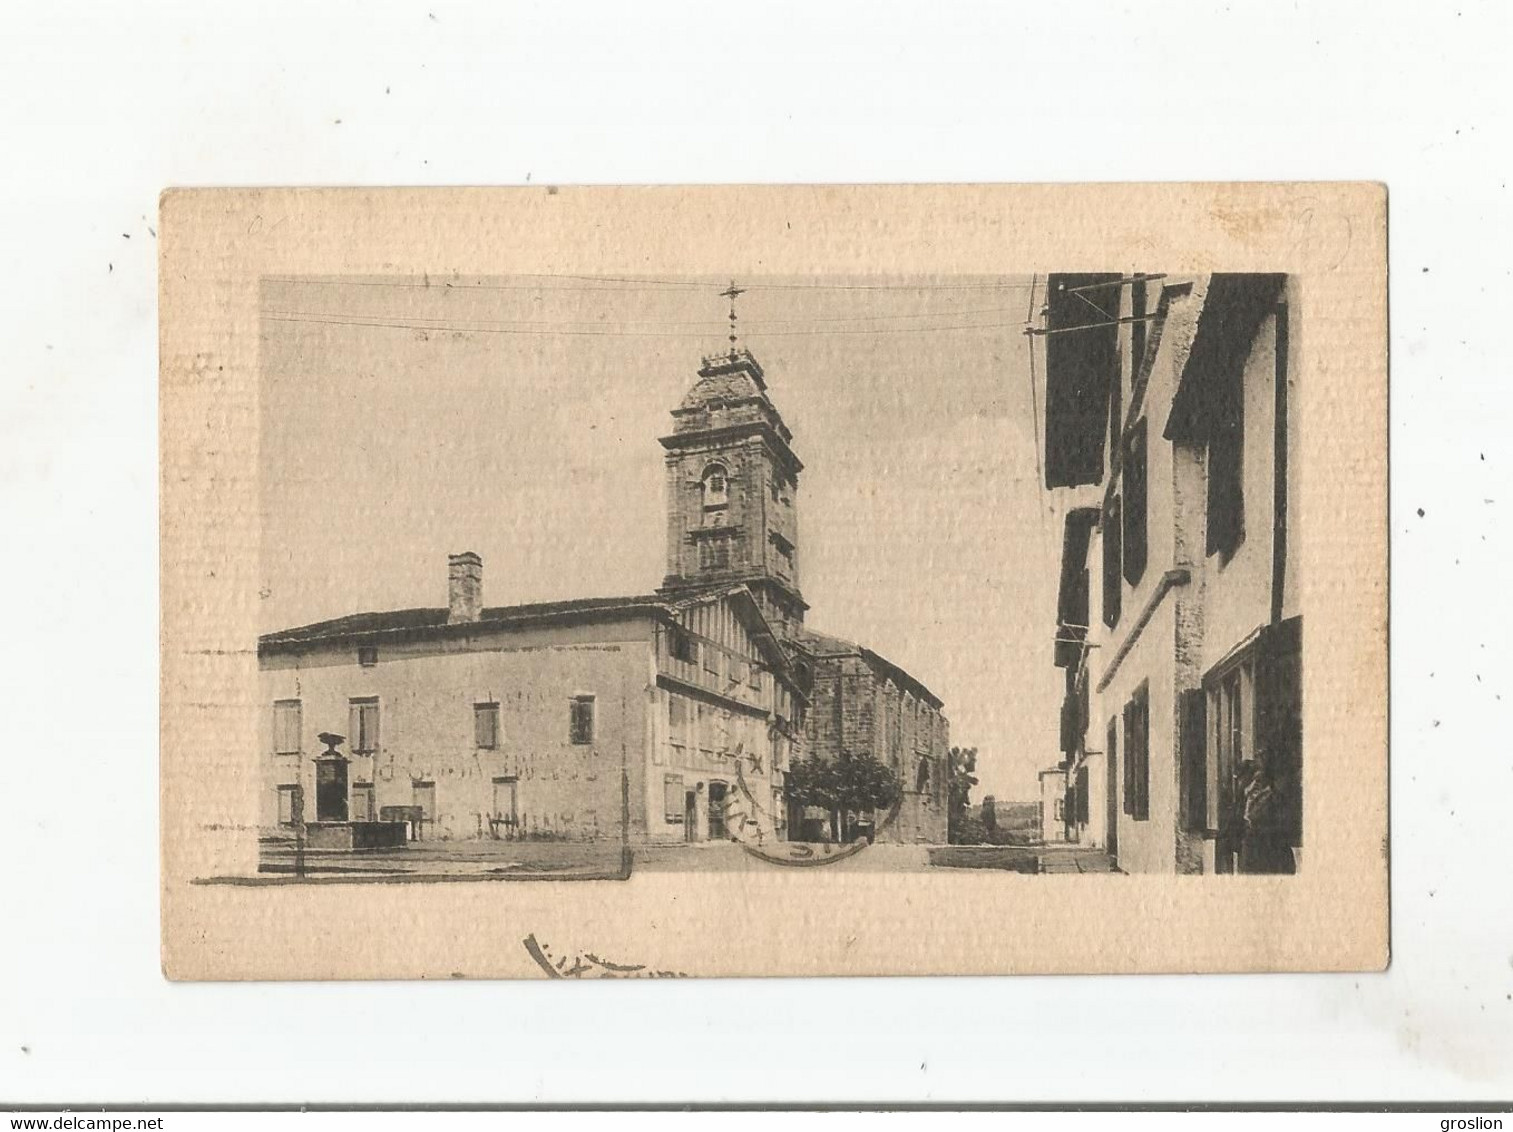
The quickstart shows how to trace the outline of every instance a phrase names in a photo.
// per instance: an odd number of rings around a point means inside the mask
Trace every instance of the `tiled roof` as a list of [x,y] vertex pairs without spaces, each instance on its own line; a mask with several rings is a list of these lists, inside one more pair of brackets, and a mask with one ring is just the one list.
[[814,658],[830,658],[848,656],[858,656],[898,684],[929,703],[938,710],[943,706],[943,701],[933,693],[920,681],[905,670],[874,651],[853,642],[804,628],[799,630],[798,644]]
[[265,651],[319,642],[344,641],[384,634],[426,635],[475,630],[546,621],[575,621],[622,617],[628,614],[666,612],[668,606],[654,594],[628,597],[596,598],[484,608],[478,621],[448,625],[448,608],[435,607],[355,614],[265,634],[259,638],[259,651]]

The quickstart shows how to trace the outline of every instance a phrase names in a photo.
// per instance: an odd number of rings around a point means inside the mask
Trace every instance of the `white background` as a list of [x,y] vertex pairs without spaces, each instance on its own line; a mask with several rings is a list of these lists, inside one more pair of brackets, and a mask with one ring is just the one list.
[[[918,1100],[1472,1098],[1513,1097],[1513,885],[1508,871],[1513,772],[1508,733],[1510,445],[1508,17],[1499,3],[974,3],[673,3],[433,3],[35,4],[10,9],[0,27],[0,497],[3,501],[0,757],[4,762],[0,927],[0,1101]],[[1390,184],[1393,401],[1393,968],[1356,976],[620,984],[168,985],[157,972],[155,219],[157,193],[167,185],[1279,179],[1377,179]]]

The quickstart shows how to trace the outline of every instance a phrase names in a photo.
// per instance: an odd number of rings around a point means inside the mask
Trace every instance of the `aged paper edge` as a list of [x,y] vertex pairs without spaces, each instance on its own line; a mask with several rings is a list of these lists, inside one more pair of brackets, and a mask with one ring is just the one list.
[[[162,962],[173,979],[545,977],[524,941],[548,941],[559,955],[583,949],[651,969],[709,976],[1373,970],[1388,963],[1387,784],[1387,517],[1386,192],[1379,184],[1283,184],[455,189],[268,189],[167,191],[161,202],[160,250]],[[1309,869],[1291,878],[840,874],[819,870],[721,874],[637,874],[627,881],[245,888],[194,884],[195,878],[244,862],[246,818],[228,798],[252,767],[256,682],[258,280],[262,275],[574,272],[590,274],[977,273],[1121,269],[1155,264],[1170,272],[1287,271],[1301,279],[1302,545]]]

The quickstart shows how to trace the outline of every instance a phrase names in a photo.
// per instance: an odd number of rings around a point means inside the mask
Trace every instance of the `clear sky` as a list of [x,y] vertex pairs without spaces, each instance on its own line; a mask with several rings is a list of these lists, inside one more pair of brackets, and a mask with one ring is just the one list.
[[[261,458],[263,541],[261,624],[264,631],[359,611],[446,604],[446,554],[471,549],[483,557],[487,605],[652,592],[665,574],[663,451],[656,439],[672,431],[669,413],[695,380],[701,356],[727,349],[725,281],[530,277],[263,281]],[[758,357],[805,468],[799,484],[799,568],[811,627],[867,645],[910,671],[945,701],[953,743],[979,748],[979,797],[1037,798],[1036,771],[1057,762],[1060,674],[1051,664],[1061,521],[1039,484],[1026,324],[1032,280],[1022,277],[869,278],[747,278],[738,305],[741,341]],[[1043,416],[1043,383],[1033,394]]]

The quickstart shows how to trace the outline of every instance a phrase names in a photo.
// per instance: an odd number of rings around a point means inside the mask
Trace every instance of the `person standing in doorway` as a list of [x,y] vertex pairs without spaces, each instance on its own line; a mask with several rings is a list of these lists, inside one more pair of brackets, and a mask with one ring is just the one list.
[[1263,758],[1257,762],[1244,764],[1250,768],[1248,776],[1242,778],[1241,802],[1243,809],[1239,872],[1247,874],[1290,874],[1294,872],[1294,858],[1288,841],[1282,812],[1281,793]]

